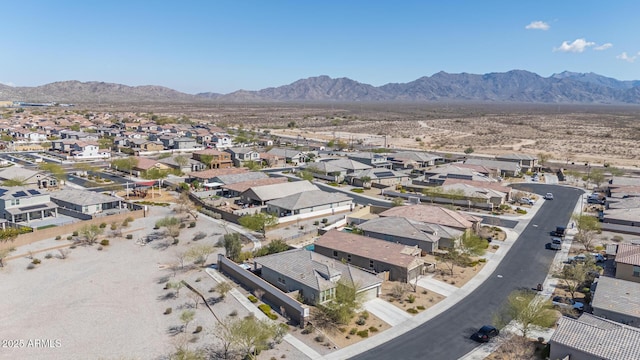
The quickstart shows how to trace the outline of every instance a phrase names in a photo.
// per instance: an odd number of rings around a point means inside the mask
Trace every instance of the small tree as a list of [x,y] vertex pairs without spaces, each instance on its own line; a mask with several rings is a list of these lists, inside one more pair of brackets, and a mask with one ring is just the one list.
[[402,197],[396,197],[392,199],[391,204],[392,207],[403,206],[405,201],[404,200]]
[[277,334],[276,325],[265,321],[258,320],[253,316],[251,315],[235,321],[230,324],[229,327],[235,343],[238,345],[245,356],[254,360],[259,352],[268,348],[270,340],[274,338]]
[[354,315],[357,309],[361,308],[362,302],[362,295],[357,293],[357,285],[344,280],[339,280],[336,286],[335,293],[335,297],[328,302],[316,305],[321,312],[336,325],[341,324],[341,325],[348,324],[350,320]]
[[403,299],[407,291],[407,286],[403,283],[395,283],[391,290],[391,294],[394,299],[399,300]]
[[509,295],[506,302],[498,313],[494,317],[494,321],[499,327],[503,327],[513,320],[515,328],[521,333],[522,337],[526,337],[533,325],[548,328],[554,325],[557,318],[555,313],[552,309],[550,300],[537,297],[535,292],[528,290],[516,290]]
[[83,236],[88,244],[93,244],[97,241],[99,236],[103,234],[104,230],[104,229],[99,227],[99,225],[98,225],[92,224],[94,225],[86,225],[81,228],[79,232],[79,234]]
[[174,239],[174,243],[176,239],[177,240],[180,234],[180,222],[178,218],[172,217],[166,217],[159,220],[154,225],[159,228],[163,227],[166,228],[166,234]]
[[304,179],[302,180],[313,181],[314,179],[314,177],[312,172],[305,170],[304,170],[299,173],[300,178]]
[[593,169],[589,172],[588,177],[588,179],[592,182],[598,187],[604,182],[605,182],[605,174],[603,170],[599,169]]
[[364,175],[366,176],[363,176],[359,179],[361,180],[363,184],[363,188],[371,188],[371,177]]
[[489,245],[488,241],[482,238],[479,235],[466,233],[462,237],[460,242],[462,251],[466,254],[476,256],[480,256],[484,255]]
[[175,289],[175,296],[178,297],[179,297],[179,293],[180,289],[184,286],[184,283],[181,281],[177,281],[179,282],[171,282],[167,283],[166,287],[169,289]]
[[223,244],[225,249],[225,253],[226,257],[238,263],[242,249],[242,244],[238,233],[231,233],[229,234],[225,234],[223,238]]
[[197,208],[195,204],[191,200],[187,192],[182,192],[179,197],[176,203],[174,210],[178,213],[186,213],[190,215],[195,220],[197,220]]
[[590,215],[584,214],[575,214],[572,218],[578,231],[573,240],[584,246],[585,251],[591,251],[595,240],[595,235],[601,231],[601,224],[596,217]]
[[463,255],[458,249],[452,248],[445,253],[444,253],[438,257],[445,265],[450,272],[450,276],[454,276],[454,269],[455,265],[459,265],[465,257]]
[[270,227],[274,226],[278,224],[278,219],[274,215],[267,213],[261,212],[251,215],[246,215],[239,218],[239,224],[253,231],[261,232],[266,239],[266,229]]
[[218,292],[223,299],[225,298],[227,293],[231,291],[233,289],[232,285],[229,282],[225,281],[220,283],[215,287],[216,292]]
[[195,311],[193,310],[185,310],[181,313],[180,318],[180,320],[184,323],[183,332],[186,332],[189,323],[193,321],[195,317]]
[[596,269],[595,263],[593,259],[588,259],[582,263],[576,263],[564,265],[561,271],[556,274],[560,281],[571,295],[572,299],[575,299],[575,294],[580,291],[589,277],[589,273]]
[[210,255],[215,251],[215,247],[211,245],[205,244],[200,244],[191,247],[186,253],[187,258],[194,261],[196,264],[200,264],[205,265],[209,255]]
[[16,228],[5,228],[7,229],[0,230],[0,243],[13,242],[21,232],[20,229]]

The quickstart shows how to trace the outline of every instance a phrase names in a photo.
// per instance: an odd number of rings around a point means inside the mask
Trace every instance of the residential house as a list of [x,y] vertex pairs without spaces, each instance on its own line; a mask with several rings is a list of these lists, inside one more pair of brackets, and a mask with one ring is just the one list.
[[390,153],[386,154],[387,159],[392,165],[392,169],[404,169],[423,168],[433,166],[437,163],[445,162],[441,156],[424,152],[419,152],[407,151],[405,152]]
[[523,172],[533,172],[539,170],[538,160],[537,156],[526,154],[506,154],[504,155],[499,155],[494,158],[499,161],[505,161],[517,163],[521,167]]
[[632,244],[618,244],[615,259],[616,273],[615,278],[640,283],[640,245]]
[[96,141],[100,138],[99,134],[95,133],[90,133],[81,131],[63,130],[59,134],[62,140],[63,139],[79,140],[88,141]]
[[597,281],[597,285],[591,305],[593,315],[620,323],[631,326],[640,327],[640,283],[601,276]]
[[189,173],[187,181],[190,182],[197,181],[206,186],[209,184],[217,184],[214,186],[219,186],[224,185],[215,181],[218,176],[230,174],[238,174],[250,172],[245,168],[232,168],[217,168],[194,172]]
[[550,350],[549,359],[594,360],[610,359],[615,360],[638,360],[640,352],[640,329],[624,325],[589,314],[584,312],[577,320],[564,316],[559,319],[556,329],[549,340]]
[[108,150],[100,149],[98,144],[89,142],[80,141],[76,141],[73,145],[70,155],[74,159],[107,159],[111,157],[111,152]]
[[284,183],[288,182],[288,179],[284,177],[268,177],[264,178],[255,180],[250,180],[239,182],[222,185],[219,187],[222,189],[223,195],[231,197],[238,197],[242,192],[246,191],[252,187],[256,187],[266,185]]
[[335,230],[330,230],[314,242],[314,252],[376,273],[388,272],[388,280],[410,283],[425,272],[425,261],[420,258],[421,250],[414,246],[408,246]]
[[259,156],[262,162],[262,165],[268,167],[282,167],[286,166],[286,161],[282,158],[276,155],[263,152],[262,151],[259,155]]
[[470,165],[477,165],[482,166],[491,170],[499,176],[506,177],[515,177],[520,175],[522,171],[521,166],[516,162],[506,161],[502,161],[486,159],[468,159],[463,163]]
[[[312,190],[308,191],[299,192],[272,200],[266,202],[267,208],[267,212],[279,215],[281,217],[306,214],[312,216],[318,216],[328,214],[333,214],[336,212],[353,210],[353,199],[345,194],[339,193],[326,192],[321,190]],[[269,186],[282,186],[278,184],[268,185]]]
[[303,153],[296,150],[279,148],[273,148],[266,153],[272,154],[284,159],[287,162],[285,163],[297,166],[305,162],[305,157]]
[[491,204],[496,207],[498,207],[506,202],[508,199],[507,193],[494,190],[486,187],[457,182],[441,185],[443,193],[452,194],[458,194],[469,202],[469,207],[473,204]]
[[59,206],[61,212],[65,209],[88,215],[94,215],[110,209],[118,209],[122,208],[123,199],[108,195],[91,191],[71,189],[67,190],[52,191],[50,195],[52,202]]
[[609,208],[600,213],[599,217],[602,222],[607,223],[630,226],[640,226],[640,208],[623,208],[615,209]]
[[317,186],[308,181],[295,181],[293,182],[281,183],[277,184],[265,185],[253,187],[244,192],[240,196],[242,201],[247,204],[264,205],[269,201],[285,197],[294,194],[307,191],[319,190]]
[[168,170],[171,168],[164,164],[159,162],[158,160],[144,157],[135,157],[137,162],[135,166],[131,169],[131,173],[135,174],[135,176],[140,177],[146,172],[152,169],[164,170]]
[[179,150],[183,150],[196,149],[201,148],[201,145],[197,143],[195,139],[194,138],[184,137],[181,137],[173,139],[173,149]]
[[159,162],[175,170],[185,173],[205,170],[207,167],[207,165],[201,162],[188,157],[188,155],[184,154],[180,154],[178,155],[173,155],[169,157],[158,159],[158,163]]
[[11,180],[20,182],[25,186],[43,188],[54,188],[58,186],[58,180],[54,177],[47,174],[41,171],[32,170],[21,167],[13,167],[0,169],[0,182]]
[[239,173],[224,174],[216,176],[212,181],[217,182],[227,185],[242,182],[252,181],[264,179],[269,177],[268,175],[262,172],[256,171],[247,171]]
[[25,187],[6,187],[0,189],[0,214],[2,214],[2,218],[13,223],[19,223],[24,222],[28,223],[34,220],[39,220],[44,218],[57,216],[57,210],[58,206],[51,201],[49,193],[42,193],[38,190]]
[[394,186],[406,184],[409,182],[409,175],[405,173],[384,168],[372,168],[370,169],[362,170],[349,174],[345,175],[345,180],[350,184],[362,187],[369,186],[377,188],[396,187]]
[[226,134],[215,134],[213,135],[212,135],[210,143],[216,148],[222,149],[224,148],[231,147],[233,144],[233,139],[230,135]]
[[230,153],[234,166],[239,167],[243,166],[247,162],[253,162],[257,164],[261,164],[260,156],[259,152],[249,147],[236,147],[232,148],[228,148],[223,151]]
[[382,217],[371,219],[357,226],[362,230],[364,235],[386,241],[398,243],[408,246],[416,246],[426,253],[433,253],[440,248],[451,248],[464,233],[463,231],[449,227],[435,224],[429,224],[419,221],[409,219],[402,217]]
[[435,224],[449,227],[463,231],[471,231],[475,232],[479,231],[482,218],[441,207],[430,205],[422,204],[420,205],[396,206],[384,211],[378,215],[382,217],[401,217],[422,222],[429,224]]
[[305,303],[316,304],[323,304],[335,298],[338,283],[342,282],[357,287],[356,291],[364,301],[378,297],[381,292],[382,280],[374,275],[342,262],[302,248],[256,258],[254,261],[261,271],[261,278],[287,293],[297,292],[299,296],[303,298]]
[[345,153],[348,158],[356,161],[370,166],[373,168],[385,168],[389,169],[393,166],[388,160],[386,155],[377,153],[369,152],[357,152],[353,153]]
[[229,168],[233,167],[233,161],[230,154],[226,152],[213,149],[206,149],[193,152],[192,157],[196,160],[206,164],[212,169],[216,169]]
[[497,181],[485,175],[470,168],[459,166],[463,164],[451,163],[446,165],[422,170],[423,176],[420,177],[413,180],[413,184],[420,185],[442,185],[447,179],[456,179],[481,182],[495,182]]

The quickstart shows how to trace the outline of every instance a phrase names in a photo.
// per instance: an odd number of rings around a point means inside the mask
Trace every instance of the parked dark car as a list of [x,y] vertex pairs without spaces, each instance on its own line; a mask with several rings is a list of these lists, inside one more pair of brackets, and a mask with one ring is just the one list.
[[562,238],[565,236],[566,228],[566,227],[561,226],[557,226],[555,230],[553,231],[551,231],[550,235],[554,237],[558,237]]
[[486,342],[490,341],[490,339],[499,335],[499,330],[496,328],[490,325],[484,325],[476,332],[471,336],[471,339],[475,341],[482,342]]

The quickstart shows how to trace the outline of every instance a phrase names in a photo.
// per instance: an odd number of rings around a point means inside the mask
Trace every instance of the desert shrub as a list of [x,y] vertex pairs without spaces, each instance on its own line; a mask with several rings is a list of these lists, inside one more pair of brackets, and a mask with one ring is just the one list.
[[196,226],[196,222],[190,222],[189,225],[190,228],[194,228]]
[[484,263],[488,260],[485,258],[481,258],[477,260],[479,261],[477,262]]
[[414,303],[416,299],[415,295],[411,294],[409,294],[407,298],[407,301],[410,303]]
[[207,236],[206,233],[202,232],[197,232],[199,233],[194,234],[193,239],[193,241],[195,241],[203,239]]
[[417,314],[418,312],[418,310],[414,308],[410,308],[406,310],[408,312],[412,314]]
[[78,231],[74,231],[72,234],[72,236],[78,236]]
[[428,292],[425,288],[423,291],[422,289],[422,294],[424,295],[428,294]]
[[492,245],[492,247],[495,251],[496,250],[499,248],[499,245]]
[[422,305],[420,305],[416,307],[418,310],[425,310],[426,308]]
[[233,310],[229,315],[229,316],[234,317],[238,315],[238,314],[237,310]]
[[102,241],[101,239],[100,245],[104,246],[108,246],[110,244],[108,239],[103,239]]
[[321,335],[317,335],[314,339],[315,341],[320,343],[325,341],[325,339],[324,335],[320,334]]
[[374,332],[378,332],[379,330],[379,329],[373,326],[372,326],[368,328],[369,332],[374,333]]
[[127,222],[133,222],[134,220],[134,218],[132,217],[128,217],[124,220]]
[[247,298],[253,303],[257,303],[258,301],[258,299],[253,295],[248,295]]
[[133,235],[131,234],[127,234],[126,237],[126,239],[132,239],[133,237]]
[[365,319],[366,321],[369,317],[369,313],[367,311],[363,311],[359,316],[359,317]]
[[365,325],[366,321],[366,320],[362,318],[358,318],[355,323],[360,326]]
[[308,325],[300,332],[303,334],[309,334],[313,332],[314,330],[313,326],[312,325]]
[[313,225],[317,226],[318,224],[319,226],[319,221],[317,220],[315,221],[314,221]]
[[168,315],[172,313],[172,309],[173,308],[170,307],[166,308],[166,309],[164,313],[166,315]]
[[352,192],[357,193],[362,193],[365,191],[362,189],[358,188],[355,188],[351,189]]
[[98,246],[97,249],[99,251],[103,250],[103,246]]
[[351,330],[350,328],[349,334],[351,335],[355,335],[357,332],[358,331],[357,328],[352,328]]
[[55,240],[61,240],[61,236],[59,235],[55,237]]
[[262,304],[257,307],[268,317],[273,320],[275,320],[277,319],[277,315],[276,315],[271,312],[271,308],[269,305],[265,304]]
[[32,263],[31,263],[27,266],[27,270],[28,269],[30,270],[35,268],[35,265]]
[[200,326],[197,326],[193,333],[195,334],[199,333],[203,330],[202,326],[198,325]]
[[70,246],[70,249],[75,249],[76,247],[76,245],[74,244]]
[[622,236],[618,235],[614,235],[612,238],[613,241],[615,242],[619,242],[623,241],[624,238]]
[[98,226],[101,228],[106,228],[107,224],[103,222],[104,223],[102,223]]
[[32,264],[36,265],[41,263],[41,260],[36,258],[35,257],[32,261]]
[[53,257],[54,256],[50,253],[47,253],[45,256],[46,259],[49,259]]
[[519,214],[527,214],[527,211],[525,209],[517,208],[516,211]]
[[324,224],[327,224],[328,223],[328,219],[326,218],[324,218],[320,221]]
[[[156,225],[152,228],[155,230],[158,230],[159,228],[160,227]],[[115,230],[115,226],[112,226],[112,230]]]
[[359,336],[363,338],[367,338],[369,336],[369,332],[366,328],[365,330],[358,331],[357,334]]
[[338,329],[341,333],[345,333],[346,332],[346,328],[344,327],[339,327]]

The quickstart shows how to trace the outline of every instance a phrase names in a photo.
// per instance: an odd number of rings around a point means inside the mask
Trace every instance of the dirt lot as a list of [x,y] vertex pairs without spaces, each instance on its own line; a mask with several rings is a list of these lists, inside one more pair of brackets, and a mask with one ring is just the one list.
[[[418,310],[414,315],[423,311],[436,304],[445,298],[444,296],[418,286],[415,292],[409,285],[390,281],[384,281],[382,288],[382,294],[381,298],[393,304],[404,311],[411,309]],[[398,285],[404,285],[407,289],[401,299],[395,298],[393,288]]]

